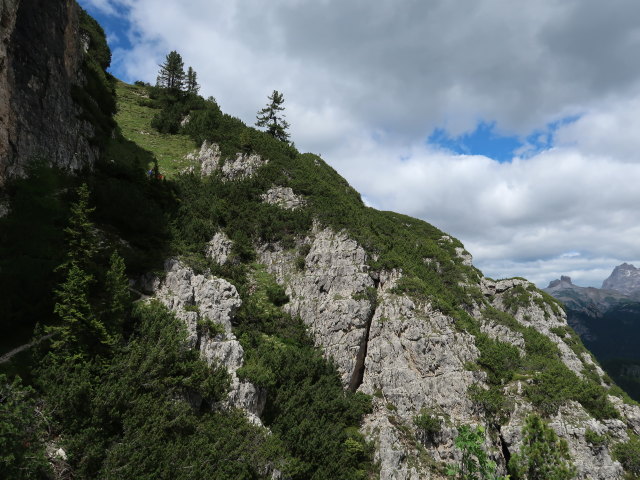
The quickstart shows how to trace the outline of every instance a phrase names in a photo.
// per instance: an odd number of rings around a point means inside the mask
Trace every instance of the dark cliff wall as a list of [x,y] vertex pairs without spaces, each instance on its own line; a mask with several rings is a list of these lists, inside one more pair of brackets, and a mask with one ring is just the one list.
[[89,48],[89,36],[80,29],[84,13],[74,0],[0,0],[0,186],[11,176],[22,175],[29,160],[36,157],[43,158],[52,164],[75,170],[94,162],[98,154],[98,147],[95,141],[95,129],[84,113],[86,109],[75,100],[74,89],[83,89],[87,82],[85,53]]

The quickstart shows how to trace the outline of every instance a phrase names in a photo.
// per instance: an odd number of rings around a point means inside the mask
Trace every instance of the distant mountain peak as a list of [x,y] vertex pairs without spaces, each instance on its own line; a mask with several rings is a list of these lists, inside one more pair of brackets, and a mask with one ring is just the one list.
[[629,295],[640,292],[640,270],[633,265],[625,262],[625,263],[615,267],[610,276],[603,282],[602,287],[604,289],[617,291]]
[[572,282],[571,277],[562,275],[560,279],[556,279],[550,282],[547,288],[564,287],[573,286]]

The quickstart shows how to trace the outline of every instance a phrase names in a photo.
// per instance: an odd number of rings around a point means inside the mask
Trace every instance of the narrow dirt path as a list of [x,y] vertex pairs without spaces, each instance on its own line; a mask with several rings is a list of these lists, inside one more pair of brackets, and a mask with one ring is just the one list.
[[24,344],[13,349],[0,357],[0,364],[5,363],[11,360],[11,358],[19,353],[28,349],[44,340],[51,338],[54,334],[49,334],[26,344]]

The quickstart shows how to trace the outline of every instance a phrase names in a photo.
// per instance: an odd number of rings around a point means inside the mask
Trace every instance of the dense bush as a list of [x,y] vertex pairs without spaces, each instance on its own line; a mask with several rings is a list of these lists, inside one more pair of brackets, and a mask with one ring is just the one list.
[[64,436],[64,444],[77,476],[84,478],[196,479],[205,476],[211,478],[255,478],[271,464],[278,464],[285,458],[275,438],[268,436],[265,431],[251,425],[242,414],[234,412],[215,413],[209,407],[224,398],[229,383],[225,368],[210,368],[200,359],[197,351],[187,348],[185,326],[159,304],[137,307],[134,313],[136,328],[130,340],[116,348],[111,358],[98,361],[71,359],[60,361],[47,355],[44,360],[38,378],[57,427]]
[[640,437],[631,433],[629,441],[616,444],[613,449],[614,457],[621,462],[627,473],[627,478],[632,479],[636,479],[640,478]]
[[20,480],[45,478],[49,472],[50,468],[45,455],[44,439],[46,434],[45,429],[45,421],[41,407],[36,399],[35,391],[31,388],[23,386],[19,377],[11,381],[4,375],[0,375],[0,474],[3,478]]

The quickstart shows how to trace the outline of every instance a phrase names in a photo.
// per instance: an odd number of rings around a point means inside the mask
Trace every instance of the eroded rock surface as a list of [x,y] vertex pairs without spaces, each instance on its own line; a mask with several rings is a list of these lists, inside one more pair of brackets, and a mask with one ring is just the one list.
[[226,159],[221,168],[222,178],[228,181],[245,179],[253,176],[260,167],[268,163],[268,159],[263,159],[260,155],[254,154],[237,153],[234,160]]
[[206,255],[219,265],[221,265],[227,262],[231,253],[232,246],[232,242],[224,232],[217,232],[209,242],[206,247]]
[[231,320],[242,303],[235,287],[225,280],[215,277],[195,274],[191,269],[172,259],[165,262],[165,280],[156,283],[155,297],[172,311],[187,325],[189,346],[199,350],[203,358],[211,365],[219,364],[225,366],[231,377],[232,384],[227,404],[244,410],[253,422],[260,423],[259,416],[263,409],[266,398],[265,394],[249,382],[241,381],[235,373],[243,364],[244,350],[232,332]]
[[[456,426],[485,424],[483,413],[471,400],[469,388],[474,385],[481,389],[487,388],[485,373],[472,367],[479,354],[473,336],[458,329],[453,318],[434,310],[429,303],[420,303],[406,296],[395,293],[394,287],[402,272],[370,272],[367,263],[367,253],[346,235],[316,225],[313,230],[294,250],[284,250],[276,245],[263,245],[258,248],[259,259],[286,289],[291,301],[286,307],[292,315],[299,315],[309,328],[316,342],[337,365],[345,388],[356,389],[373,396],[373,412],[365,417],[362,432],[376,445],[375,460],[380,464],[380,479],[445,479],[446,464],[460,462],[460,452],[455,448]],[[622,468],[612,457],[606,445],[597,451],[584,439],[587,429],[624,441],[626,427],[639,428],[640,409],[617,400],[616,406],[625,420],[597,421],[575,403],[566,404],[551,421],[552,428],[567,441],[581,479],[622,479]],[[531,327],[546,335],[558,346],[564,363],[579,375],[593,362],[590,355],[578,355],[554,332],[567,326],[563,312],[551,305],[524,278],[495,281],[483,278],[477,286],[494,308],[511,313],[522,326]],[[487,439],[486,450],[499,466],[499,473],[506,474],[506,456],[517,451],[522,441],[522,426],[532,407],[522,395],[524,384],[517,382],[504,391],[514,403],[515,409],[508,423]],[[483,317],[481,307],[475,307],[472,313],[480,322],[481,330],[493,338],[524,348],[524,340],[521,333]],[[442,427],[435,438],[427,439],[416,427],[414,419],[422,410],[440,419]],[[523,292],[524,301],[514,309],[512,295]],[[471,259],[462,250],[456,252],[461,263],[468,265]],[[300,252],[304,253],[304,269],[300,261]],[[444,236],[440,241],[445,243],[451,240]]]
[[217,144],[209,142],[205,140],[201,146],[199,152],[194,152],[187,155],[185,159],[195,162],[200,166],[200,172],[202,176],[208,176],[218,169],[220,161],[221,155],[219,147]]
[[[255,154],[237,153],[234,159],[228,159],[221,160],[221,153],[218,145],[205,140],[202,145],[199,151],[188,154],[185,159],[192,161],[198,165],[202,176],[209,176],[219,170],[223,180],[227,181],[240,180],[248,178],[254,175],[258,168],[268,163],[268,159],[264,159],[259,155]],[[185,170],[190,172],[198,167],[191,166]]]
[[293,210],[301,207],[305,205],[305,200],[300,196],[295,194],[290,187],[281,187],[273,187],[261,196],[264,202],[275,205],[285,209]]

